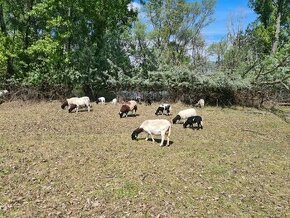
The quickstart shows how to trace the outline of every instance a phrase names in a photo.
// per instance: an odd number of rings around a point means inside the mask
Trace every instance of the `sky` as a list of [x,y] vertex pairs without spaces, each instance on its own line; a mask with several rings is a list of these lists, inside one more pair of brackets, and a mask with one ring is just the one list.
[[[249,8],[248,4],[248,0],[216,0],[215,14],[213,15],[214,21],[209,25],[203,29],[202,34],[206,41],[207,45],[225,38],[228,32],[229,28],[229,18],[232,17],[233,25],[234,28],[230,28],[232,30],[236,30],[239,23],[241,24],[241,28],[244,30],[246,29],[249,23],[253,22],[256,18],[256,14]],[[140,12],[141,5],[133,1],[134,6],[132,7],[138,8]],[[141,19],[145,19],[146,21],[145,15],[141,13],[140,15]],[[193,1],[195,0],[188,0]]]
[[[256,18],[255,12],[250,9],[248,5],[248,0],[217,0],[216,5],[214,17],[214,22],[207,26],[202,32],[202,33],[205,38],[207,43],[210,44],[214,42],[218,41],[222,39],[227,35],[229,27],[229,20],[233,20],[234,28],[229,28],[232,30],[236,30],[239,23],[241,24],[241,28],[244,30],[246,29],[249,23],[253,22]],[[229,18],[232,17],[232,19]]]

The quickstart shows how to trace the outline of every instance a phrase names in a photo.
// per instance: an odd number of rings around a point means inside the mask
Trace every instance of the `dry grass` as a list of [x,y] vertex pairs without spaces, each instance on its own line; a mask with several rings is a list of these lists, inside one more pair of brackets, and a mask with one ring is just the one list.
[[[94,112],[82,112],[78,114],[70,114],[60,109],[60,102],[25,103],[21,102],[11,102],[0,105],[0,217],[90,217],[94,216],[113,217],[127,216],[132,217],[190,217],[290,217],[290,125],[271,113],[255,113],[256,109],[246,108],[224,109],[212,107],[207,107],[197,112],[204,117],[204,130],[183,129],[182,125],[174,125],[171,139],[172,143],[170,147],[159,147],[158,142],[154,143],[142,140],[132,141],[130,137],[132,130],[139,126],[143,120],[153,118],[157,104],[150,106],[140,105],[138,110],[139,116],[120,119],[117,113],[120,106],[106,105],[94,105]],[[174,112],[189,106],[177,104],[173,106]],[[164,116],[165,120],[173,118]],[[141,139],[146,135],[140,135]]]

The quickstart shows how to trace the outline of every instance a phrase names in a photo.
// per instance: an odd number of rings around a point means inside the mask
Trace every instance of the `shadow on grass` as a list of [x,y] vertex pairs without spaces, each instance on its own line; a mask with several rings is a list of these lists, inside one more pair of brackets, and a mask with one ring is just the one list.
[[202,130],[202,128],[195,126],[191,127],[187,127],[183,129],[186,129],[198,130]]
[[[161,143],[161,139],[155,139],[154,137],[155,143],[161,144],[159,143]],[[146,141],[145,139],[147,138],[144,137],[142,138],[138,138],[137,141],[142,141],[142,140]],[[163,145],[165,148],[166,146],[167,140],[164,140]],[[174,142],[170,140],[169,142],[169,146],[171,146],[173,143]],[[147,141],[150,142],[152,142],[152,140],[150,137]]]
[[[79,108],[78,113],[87,112],[89,111],[86,109],[80,109]],[[76,113],[76,110],[72,110],[74,111],[68,112],[69,113]],[[91,108],[90,111],[91,112],[94,110]]]
[[139,114],[128,114],[127,117],[125,116],[121,117],[123,118],[130,118],[140,116]]

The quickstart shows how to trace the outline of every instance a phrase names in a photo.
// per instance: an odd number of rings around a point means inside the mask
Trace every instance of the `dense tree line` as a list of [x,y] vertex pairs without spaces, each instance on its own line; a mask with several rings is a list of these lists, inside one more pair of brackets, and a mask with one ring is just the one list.
[[62,94],[70,95],[75,91],[94,97],[103,90],[117,93],[123,90],[147,91],[168,91],[173,98],[186,100],[199,97],[204,97],[210,99],[226,99],[233,104],[247,94],[262,99],[283,92],[289,92],[290,83],[289,62],[289,33],[290,13],[289,0],[250,0],[249,5],[257,14],[257,20],[249,25],[245,31],[240,28],[238,24],[233,24],[226,37],[220,41],[207,46],[201,31],[214,20],[215,0],[189,1],[183,0],[155,0],[139,1],[143,8],[136,10],[130,0],[73,0],[0,0],[0,87],[16,88],[23,87],[36,89],[41,92],[53,90]]

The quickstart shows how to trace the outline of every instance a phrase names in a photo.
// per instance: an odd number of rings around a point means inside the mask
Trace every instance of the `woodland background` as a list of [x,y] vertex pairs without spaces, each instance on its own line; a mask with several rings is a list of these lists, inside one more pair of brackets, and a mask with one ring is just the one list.
[[290,76],[289,69],[290,51],[289,34],[290,13],[289,0],[249,0],[249,5],[257,15],[257,19],[243,31],[237,17],[229,17],[229,31],[226,37],[217,42],[207,45],[200,31],[213,21],[216,1],[212,0],[205,0],[189,2],[184,0],[154,0],[140,1],[147,20],[139,19],[137,9],[132,7],[131,0],[10,0],[0,0],[0,89],[7,89],[16,96],[27,96],[24,98],[45,98],[54,99],[74,95],[87,95],[94,99],[101,95],[117,95],[124,91],[143,92],[145,96],[153,93],[166,92],[170,99],[191,103],[201,97],[212,103],[255,105],[259,106],[266,100],[282,100],[289,99]]

